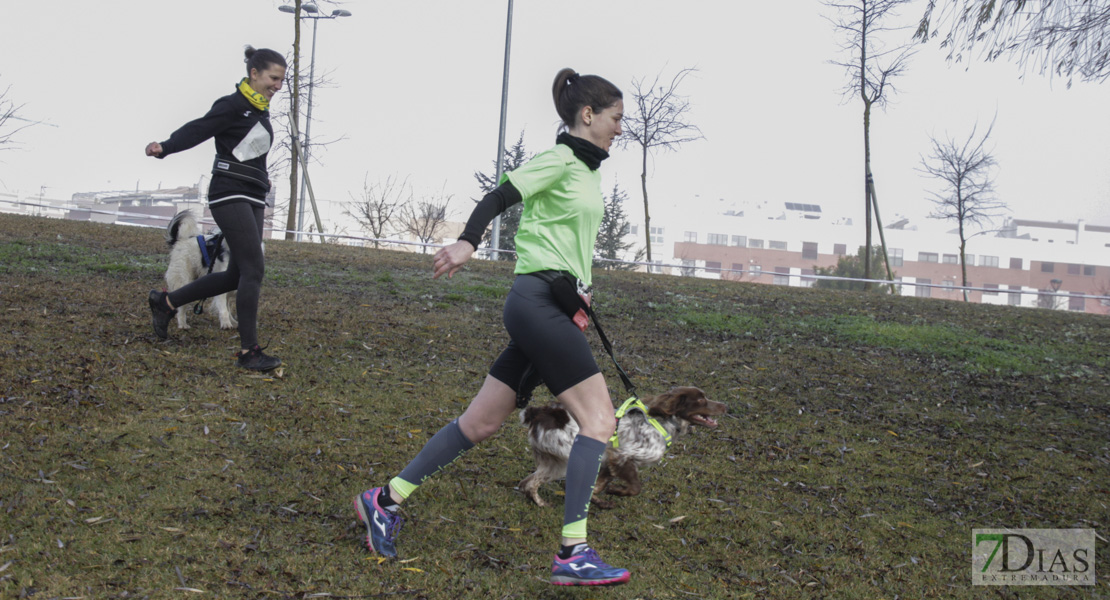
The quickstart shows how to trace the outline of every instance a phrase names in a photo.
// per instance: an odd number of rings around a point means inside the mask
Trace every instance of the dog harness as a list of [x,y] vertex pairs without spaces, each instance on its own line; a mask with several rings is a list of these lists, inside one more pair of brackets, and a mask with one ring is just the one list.
[[618,426],[609,440],[614,448],[619,448],[619,442],[618,434],[619,426],[619,421],[628,411],[638,411],[642,413],[650,424],[663,436],[667,449],[672,444],[672,437],[662,425],[655,418],[650,416],[647,408],[636,395],[632,395],[618,408],[615,414],[618,424]]
[[208,240],[202,235],[195,236],[202,256],[202,266],[206,266],[210,275],[213,270],[215,261],[219,259],[223,251],[222,243],[224,235],[220,232]]

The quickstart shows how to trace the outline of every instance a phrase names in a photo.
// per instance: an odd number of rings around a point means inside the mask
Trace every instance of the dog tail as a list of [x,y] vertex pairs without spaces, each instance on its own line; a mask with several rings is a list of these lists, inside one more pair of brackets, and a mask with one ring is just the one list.
[[177,213],[169,223],[164,234],[164,238],[168,246],[173,247],[175,243],[186,237],[194,237],[199,234],[199,226],[197,222],[195,214],[189,210],[184,210]]
[[521,423],[531,429],[540,428],[546,430],[552,430],[563,429],[569,422],[571,418],[564,407],[557,405],[550,405],[548,406],[530,406],[521,412]]

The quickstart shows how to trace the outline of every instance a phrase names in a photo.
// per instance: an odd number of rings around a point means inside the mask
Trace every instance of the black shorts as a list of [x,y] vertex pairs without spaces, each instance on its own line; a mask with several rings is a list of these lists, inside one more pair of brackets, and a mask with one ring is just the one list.
[[489,374],[516,391],[520,391],[521,381],[530,364],[534,366],[535,373],[555,396],[600,372],[585,335],[555,303],[550,292],[550,284],[533,275],[518,275],[514,282],[504,306],[503,321],[512,341],[491,366]]

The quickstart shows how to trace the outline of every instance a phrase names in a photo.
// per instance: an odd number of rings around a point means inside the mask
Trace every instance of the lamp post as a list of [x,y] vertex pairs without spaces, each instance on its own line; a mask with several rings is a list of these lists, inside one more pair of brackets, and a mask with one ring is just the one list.
[[[306,120],[304,135],[303,152],[304,150],[303,163],[307,164],[310,151],[310,134],[312,118],[314,79],[314,68],[316,44],[317,22],[322,19],[332,19],[351,16],[353,14],[346,10],[335,10],[329,15],[321,15],[316,5],[309,3],[304,3],[299,6],[304,14],[298,15],[299,18],[313,20],[312,46],[310,57],[310,75],[308,89]],[[301,240],[304,223],[306,188],[307,182],[302,176],[297,224],[297,240]],[[288,5],[282,5],[278,9],[283,12],[296,14],[296,7]],[[293,75],[299,78],[299,72]]]
[[[502,91],[501,98],[501,104],[496,173],[493,184],[494,188],[500,184],[500,180],[503,173],[504,155],[504,146],[506,123],[511,40],[513,5],[513,0],[508,0],[508,10],[507,19]],[[494,219],[492,228],[491,245],[493,251],[491,256],[493,260],[499,260],[501,255],[497,252],[500,248],[500,230],[501,216],[499,213]]]

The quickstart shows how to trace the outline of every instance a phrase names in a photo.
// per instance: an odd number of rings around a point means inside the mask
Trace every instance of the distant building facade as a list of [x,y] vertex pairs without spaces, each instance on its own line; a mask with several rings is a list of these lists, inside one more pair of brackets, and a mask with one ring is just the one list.
[[[792,286],[812,287],[816,267],[834,267],[840,257],[856,255],[862,244],[863,231],[849,219],[829,219],[817,204],[767,202],[742,209],[734,207],[714,215],[685,214],[674,219],[652,221],[653,272]],[[970,302],[1051,308],[1105,314],[1110,313],[1110,225],[1007,219],[999,232],[969,238],[966,259]],[[919,226],[897,217],[883,228],[891,266],[901,294],[955,300],[964,299],[958,239],[951,222],[930,219]],[[627,234],[643,245],[642,225],[632,225]],[[882,279],[883,265],[874,265],[873,279]],[[879,235],[873,235],[873,245],[879,245]]]
[[[176,213],[183,210],[193,210],[200,218],[204,229],[216,228],[205,197],[199,185],[144,191],[114,191],[77,193],[68,201],[35,196],[20,198],[13,195],[0,195],[0,209],[4,212],[114,224],[164,228]],[[270,206],[265,211],[264,238],[272,238],[274,192],[272,188],[267,197]]]

